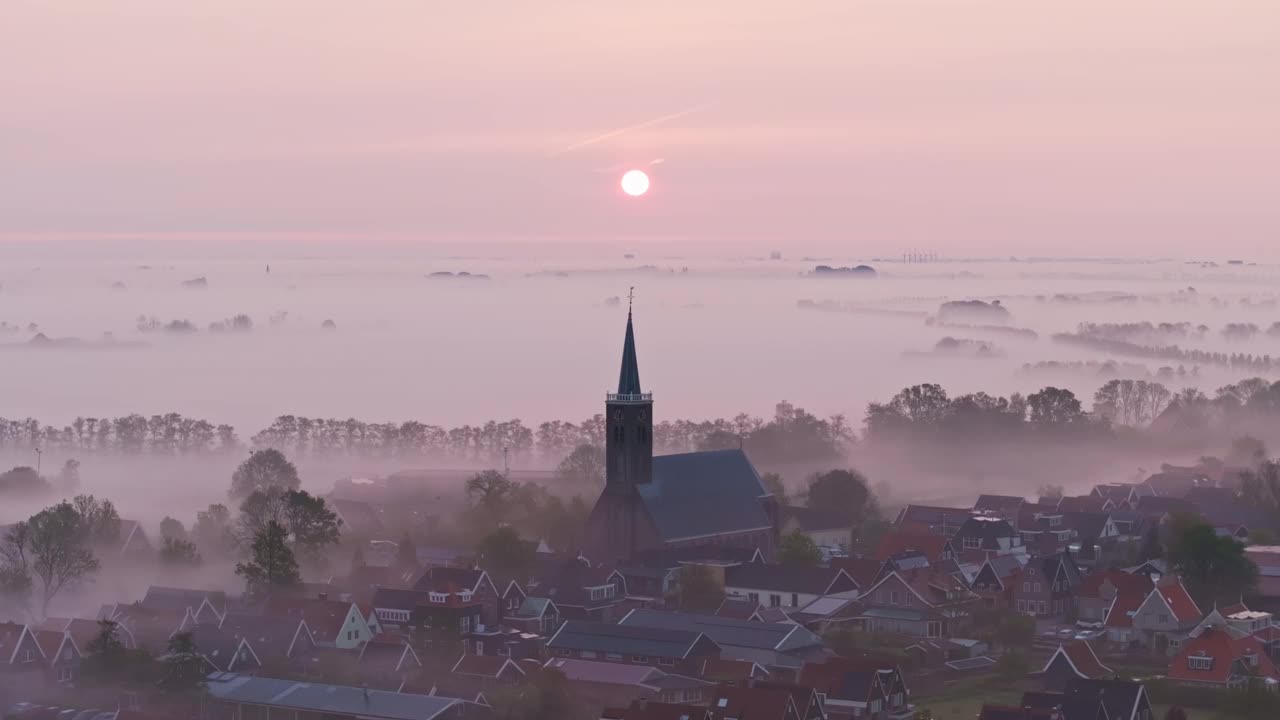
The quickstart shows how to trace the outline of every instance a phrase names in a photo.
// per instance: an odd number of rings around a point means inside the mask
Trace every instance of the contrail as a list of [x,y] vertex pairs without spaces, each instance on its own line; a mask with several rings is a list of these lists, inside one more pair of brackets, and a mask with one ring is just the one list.
[[652,119],[636,124],[616,129],[571,145],[558,151],[551,153],[550,157],[555,157],[608,140],[631,131],[642,129],[674,120],[702,110],[711,105],[711,103],[705,103],[685,110]]

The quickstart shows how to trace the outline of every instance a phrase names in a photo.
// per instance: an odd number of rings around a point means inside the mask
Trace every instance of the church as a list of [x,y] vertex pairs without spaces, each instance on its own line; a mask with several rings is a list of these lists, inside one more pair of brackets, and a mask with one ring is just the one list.
[[653,456],[653,396],[641,388],[632,316],[629,309],[617,392],[606,395],[606,485],[588,519],[583,552],[595,562],[612,563],[628,560],[645,551],[706,546],[758,548],[765,558],[772,558],[778,542],[777,500],[766,490],[757,471],[742,450],[736,449]]

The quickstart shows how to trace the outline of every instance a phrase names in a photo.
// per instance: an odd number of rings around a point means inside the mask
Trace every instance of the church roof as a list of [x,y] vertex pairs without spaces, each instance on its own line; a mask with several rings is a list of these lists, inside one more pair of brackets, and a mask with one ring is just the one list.
[[621,367],[617,394],[622,395],[638,395],[642,392],[640,382],[632,319],[629,311],[627,321]]
[[751,462],[740,449],[731,449],[660,456],[653,457],[652,481],[636,486],[656,530],[665,541],[669,541],[770,528],[771,521],[759,499],[768,494]]

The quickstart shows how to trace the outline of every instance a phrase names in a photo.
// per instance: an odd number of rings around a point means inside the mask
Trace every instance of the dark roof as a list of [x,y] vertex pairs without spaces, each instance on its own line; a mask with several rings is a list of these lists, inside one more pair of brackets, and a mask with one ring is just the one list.
[[226,596],[224,592],[195,589],[150,586],[140,604],[150,610],[184,612],[188,607],[193,611],[197,610],[206,598],[214,608],[220,612],[226,607]]
[[[224,671],[241,668],[243,664],[237,660],[237,652],[241,650],[242,639],[229,631],[224,631],[214,624],[202,623],[189,630],[197,652],[207,660],[214,668]],[[254,655],[247,655],[245,660],[253,665]],[[249,641],[250,647],[253,641]]]
[[1079,569],[1069,551],[1065,551],[1046,556],[1041,559],[1046,579],[1053,582],[1060,564],[1069,588],[1073,590],[1079,587],[1084,581]]
[[1144,496],[1139,499],[1135,507],[1136,511],[1143,515],[1162,515],[1166,513],[1194,513],[1198,510],[1192,502],[1180,497],[1158,496]]
[[1071,678],[1068,682],[1064,694],[1068,700],[1082,701],[1087,700],[1095,702],[1100,700],[1106,706],[1107,716],[1112,720],[1126,720],[1132,717],[1139,697],[1143,692],[1143,687],[1140,682],[1128,680],[1114,680]]
[[716,545],[682,547],[645,550],[635,554],[632,560],[633,564],[648,568],[672,569],[688,564],[733,565],[757,561],[760,552],[758,548],[752,548]]
[[815,509],[802,506],[788,506],[779,507],[780,516],[779,521],[780,526],[792,520],[804,531],[834,530],[851,528],[853,524],[849,519],[836,512]]
[[1110,515],[1105,512],[1063,512],[1063,518],[1065,526],[1075,531],[1077,537],[1082,540],[1095,540],[1102,537]]
[[317,715],[356,717],[383,720],[429,720],[444,716],[448,709],[460,705],[471,711],[478,709],[473,705],[454,698],[384,691],[365,688],[223,673],[214,673],[208,677],[206,692],[215,699],[230,703],[256,705],[297,710]]
[[1270,519],[1265,509],[1245,502],[1235,496],[1234,491],[1226,488],[1204,487],[1195,487],[1188,492],[1185,499],[1194,504],[1209,522],[1216,525],[1241,525],[1254,528],[1270,527]]
[[706,639],[702,633],[686,629],[658,628],[576,620],[568,620],[547,642],[546,647],[606,652],[667,658],[683,658],[701,641]]
[[631,311],[628,311],[619,381],[617,393],[621,395],[637,395],[642,392],[641,387]]
[[652,481],[638,485],[637,489],[658,534],[667,541],[770,528],[772,523],[760,500],[767,494],[756,470],[741,448],[660,456],[653,458]]
[[379,587],[374,593],[371,604],[376,608],[394,609],[412,611],[420,605],[430,605],[429,592],[421,591]]
[[453,592],[460,590],[472,590],[476,588],[484,572],[478,569],[436,566],[428,569],[418,580],[414,586],[414,590],[421,591]]
[[770,650],[782,652],[822,646],[822,639],[804,627],[787,623],[770,623],[699,614],[668,612],[639,608],[631,611],[620,621],[620,625],[635,629],[643,634],[671,630],[704,634],[718,645]]
[[837,568],[805,567],[782,565],[748,564],[725,569],[725,586],[820,595],[856,589],[857,585],[844,571]]
[[973,510],[982,510],[998,512],[1016,512],[1026,501],[1025,497],[1015,496],[993,495],[983,494],[978,497]]
[[223,632],[234,638],[246,638],[260,659],[265,662],[271,659],[277,660],[289,657],[289,653],[300,631],[306,633],[301,627],[303,620],[299,617],[292,618],[234,613],[228,613],[218,628]]
[[971,517],[964,522],[956,533],[958,537],[973,537],[980,538],[982,549],[1000,549],[999,538],[1018,537],[1017,533],[1008,521],[998,518],[982,516],[980,517]]

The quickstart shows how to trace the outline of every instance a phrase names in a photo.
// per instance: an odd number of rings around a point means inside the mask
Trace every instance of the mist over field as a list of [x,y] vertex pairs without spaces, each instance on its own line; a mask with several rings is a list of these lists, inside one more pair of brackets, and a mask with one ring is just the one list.
[[[740,413],[769,418],[782,400],[822,417],[840,414],[859,432],[868,403],[886,401],[904,386],[936,382],[950,393],[1029,394],[1049,384],[1075,391],[1088,410],[1093,392],[1110,378],[1155,378],[1161,367],[1183,371],[1161,382],[1175,392],[1191,386],[1207,392],[1257,373],[1203,363],[1128,357],[1051,340],[1083,323],[1187,323],[1206,326],[1196,336],[1147,344],[1280,356],[1280,338],[1265,332],[1279,318],[1274,266],[1176,261],[941,260],[927,263],[858,256],[846,248],[803,254],[723,245],[466,246],[383,243],[67,242],[0,245],[1,417],[63,427],[77,418],[176,413],[232,426],[245,444],[279,415],[402,422],[412,420],[447,427],[517,419],[532,429],[549,420],[581,421],[601,412],[603,393],[614,385],[628,290],[635,287],[635,314],[642,375],[660,420],[731,418]],[[220,500],[238,456],[214,458],[81,457],[86,490],[111,496],[126,511],[150,520]],[[341,476],[395,472],[406,465],[389,456],[316,461],[303,457],[303,486],[325,493]],[[1008,312],[995,329],[984,318],[934,321],[944,301],[997,299]],[[976,483],[1033,494],[1039,478],[965,478],[964,494]],[[1080,485],[1127,476],[1160,460],[1123,456],[1104,478],[1080,477]],[[862,460],[905,491],[918,473],[879,459]],[[815,265],[849,266],[873,265],[877,277],[813,276]],[[1254,323],[1260,330],[1247,339],[1229,340],[1221,334],[1227,323]],[[517,468],[549,468],[560,459],[528,454],[509,460]],[[0,454],[8,465],[35,464],[33,452],[6,447]],[[48,470],[75,453],[50,449],[41,460]],[[13,522],[29,507],[6,502],[0,522]],[[238,315],[248,316],[252,327],[209,329]],[[940,497],[936,483],[922,479],[919,493]],[[1095,363],[1094,367],[1030,367],[1051,363]],[[435,461],[437,467],[467,465],[454,458]],[[1116,362],[1109,375],[1095,365]]]

